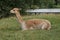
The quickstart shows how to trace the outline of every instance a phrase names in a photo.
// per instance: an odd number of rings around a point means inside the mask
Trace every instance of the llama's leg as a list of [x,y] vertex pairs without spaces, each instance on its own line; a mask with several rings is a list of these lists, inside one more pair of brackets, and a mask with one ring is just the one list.
[[48,26],[46,23],[42,25],[42,29],[49,30],[51,29],[51,25],[49,24]]
[[46,25],[42,25],[41,29],[45,29]]

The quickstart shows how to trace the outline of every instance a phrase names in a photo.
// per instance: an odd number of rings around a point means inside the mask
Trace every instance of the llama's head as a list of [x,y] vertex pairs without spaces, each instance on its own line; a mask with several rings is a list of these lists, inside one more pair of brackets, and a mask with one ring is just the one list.
[[14,9],[10,10],[10,13],[15,13],[20,12],[18,11],[22,9],[17,8],[12,8]]

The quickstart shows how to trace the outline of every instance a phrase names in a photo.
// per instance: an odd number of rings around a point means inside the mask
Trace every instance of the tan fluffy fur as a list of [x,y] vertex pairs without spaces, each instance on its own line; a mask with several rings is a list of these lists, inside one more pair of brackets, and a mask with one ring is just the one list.
[[33,19],[25,21],[24,22],[19,12],[19,9],[18,8],[14,8],[9,12],[14,13],[15,13],[18,19],[19,23],[21,23],[22,27],[23,30],[34,29],[41,29],[50,30],[51,26],[51,24],[48,20],[42,19]]

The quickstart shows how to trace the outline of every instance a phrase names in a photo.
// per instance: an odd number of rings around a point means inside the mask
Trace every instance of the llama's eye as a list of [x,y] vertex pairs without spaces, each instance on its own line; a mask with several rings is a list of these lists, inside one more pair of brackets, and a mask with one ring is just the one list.
[[14,9],[13,11],[15,11]]

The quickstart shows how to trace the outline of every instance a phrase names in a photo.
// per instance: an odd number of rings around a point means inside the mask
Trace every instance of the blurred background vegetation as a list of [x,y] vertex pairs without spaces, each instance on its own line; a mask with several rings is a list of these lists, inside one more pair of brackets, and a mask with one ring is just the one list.
[[22,11],[22,15],[26,14],[23,12],[28,9],[33,9],[46,8],[60,8],[60,0],[0,0],[0,18],[7,17],[11,16],[12,14],[9,13],[10,10],[15,7],[22,8],[21,13]]

